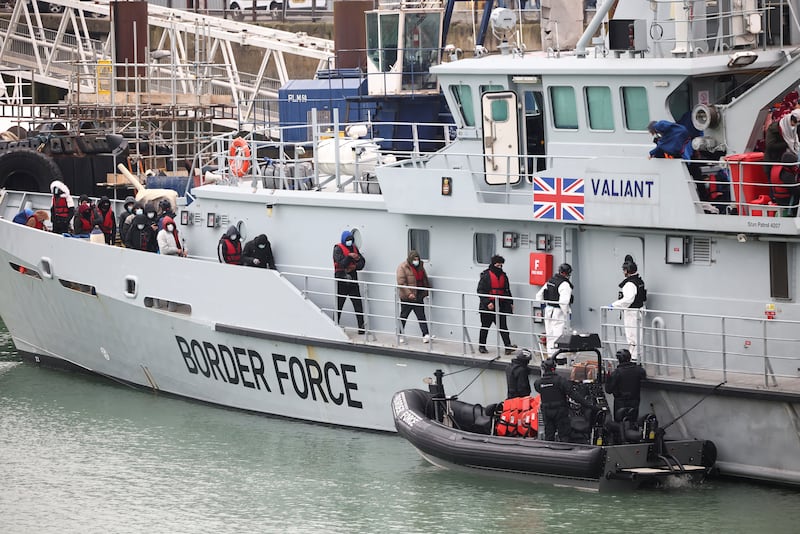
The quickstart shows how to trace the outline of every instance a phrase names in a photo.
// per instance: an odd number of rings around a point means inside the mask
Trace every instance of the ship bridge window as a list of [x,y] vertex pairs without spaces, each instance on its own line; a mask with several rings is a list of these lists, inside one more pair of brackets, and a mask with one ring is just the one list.
[[413,228],[408,231],[409,250],[416,250],[422,260],[430,260],[430,234],[429,230],[423,229],[413,229]]
[[629,130],[640,131],[645,131],[650,121],[646,89],[643,87],[622,87],[622,100],[625,123],[625,127]]
[[389,72],[397,61],[399,14],[395,13],[385,14],[367,13],[366,17],[367,41],[367,57],[374,68],[381,72]]
[[573,88],[568,86],[554,86],[549,89],[552,111],[553,115],[554,127],[560,129],[577,129],[578,125],[576,101],[575,92]]
[[495,254],[496,246],[496,238],[494,234],[482,233],[475,233],[474,238],[474,255],[476,263],[481,264],[489,264],[493,255]]
[[35,270],[10,262],[10,265],[12,269],[20,273],[31,277],[37,279],[41,280],[41,275]]
[[472,98],[472,91],[470,85],[453,85],[451,88],[451,92],[457,104],[459,113],[463,119],[465,126],[475,126],[475,110]]
[[614,130],[613,109],[611,99],[611,92],[609,87],[588,87],[584,88],[587,107],[589,124],[592,130]]

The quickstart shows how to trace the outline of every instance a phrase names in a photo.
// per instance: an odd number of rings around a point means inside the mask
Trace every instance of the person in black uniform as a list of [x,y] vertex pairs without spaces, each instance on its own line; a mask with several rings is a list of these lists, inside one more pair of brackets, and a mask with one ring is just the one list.
[[242,263],[243,265],[276,270],[275,263],[270,242],[265,234],[260,234],[252,240],[246,243],[242,252]]
[[616,354],[619,363],[617,368],[610,374],[605,386],[606,392],[614,396],[614,418],[617,422],[621,417],[620,410],[628,408],[633,409],[632,420],[637,422],[639,409],[641,382],[646,379],[646,372],[643,367],[631,361],[631,352],[626,349],[620,349]]
[[531,395],[531,387],[529,379],[530,370],[529,365],[532,356],[530,351],[526,349],[522,349],[516,357],[512,359],[511,365],[506,368],[507,388],[507,398],[525,397]]
[[544,439],[548,441],[556,441],[556,430],[560,441],[569,441],[571,436],[571,427],[567,397],[571,398],[586,408],[592,408],[592,403],[578,394],[571,386],[569,381],[555,372],[556,364],[554,358],[547,358],[541,363],[542,377],[535,381],[534,388],[541,396],[541,404],[542,418],[545,426]]

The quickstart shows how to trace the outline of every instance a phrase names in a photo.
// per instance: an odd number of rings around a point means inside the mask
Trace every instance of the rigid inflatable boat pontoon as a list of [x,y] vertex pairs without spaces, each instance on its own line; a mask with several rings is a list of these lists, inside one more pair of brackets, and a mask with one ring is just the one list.
[[[550,442],[530,437],[511,437],[494,435],[499,411],[494,405],[469,404],[445,395],[441,382],[442,373],[437,370],[435,381],[429,387],[430,391],[411,389],[399,391],[393,396],[392,407],[396,430],[415,447],[427,461],[437,466],[455,470],[477,472],[601,491],[611,491],[659,485],[668,479],[679,477],[701,482],[716,460],[716,448],[712,442],[699,439],[665,440],[665,429],[658,428],[655,416],[645,417],[641,428],[637,431],[627,428],[621,443],[610,445],[590,445],[612,441],[610,426],[602,421],[608,409],[604,396],[594,398],[595,405],[593,427],[585,443]],[[605,373],[600,371],[591,386],[590,395],[601,387]],[[600,365],[599,338],[590,334],[596,341],[595,351]]]

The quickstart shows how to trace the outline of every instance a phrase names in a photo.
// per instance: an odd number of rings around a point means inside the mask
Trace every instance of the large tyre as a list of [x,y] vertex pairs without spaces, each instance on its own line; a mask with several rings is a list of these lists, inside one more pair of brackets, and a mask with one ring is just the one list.
[[236,2],[232,2],[229,8],[232,18],[237,21],[241,21],[244,19],[244,15],[242,7]]
[[48,192],[50,183],[54,180],[63,181],[63,175],[54,160],[46,155],[30,148],[12,148],[0,153],[0,188],[34,192]]

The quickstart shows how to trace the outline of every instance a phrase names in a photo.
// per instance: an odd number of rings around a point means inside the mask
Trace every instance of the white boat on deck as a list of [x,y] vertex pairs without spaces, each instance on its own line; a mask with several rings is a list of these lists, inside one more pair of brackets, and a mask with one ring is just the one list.
[[[477,278],[493,254],[503,254],[516,306],[509,323],[513,343],[538,349],[543,330],[535,294],[554,266],[566,261],[574,267],[575,298],[569,328],[600,333],[608,358],[626,344],[619,311],[607,307],[617,296],[624,256],[633,256],[648,287],[647,309],[640,314],[640,359],[650,375],[644,392],[663,425],[677,418],[666,436],[672,439],[704,438],[716,442],[721,474],[800,485],[800,308],[797,291],[800,232],[799,220],[752,202],[770,186],[758,182],[754,152],[770,107],[798,87],[798,27],[773,21],[779,12],[796,13],[797,2],[778,2],[786,11],[762,8],[755,2],[646,2],[622,0],[602,4],[575,50],[532,54],[510,45],[507,54],[456,60],[433,68],[456,121],[457,137],[434,154],[411,151],[369,173],[333,168],[322,174],[315,151],[271,150],[257,133],[248,139],[252,157],[249,174],[241,179],[225,174],[231,139],[221,139],[199,158],[220,168],[216,183],[193,188],[179,208],[180,227],[190,258],[168,257],[70,239],[11,223],[10,218],[25,205],[47,207],[49,196],[7,191],[0,202],[0,313],[18,349],[32,360],[62,363],[154,390],[240,409],[345,426],[392,431],[391,397],[398,390],[420,387],[421,379],[441,367],[447,391],[470,403],[496,401],[505,397],[505,353],[495,329],[490,330],[490,354],[478,354]],[[729,158],[700,161],[704,180],[696,184],[682,160],[646,158],[653,145],[646,126],[655,119],[677,120],[687,112],[704,131],[704,148]],[[348,301],[341,325],[336,324],[331,251],[344,229],[351,229],[367,263],[359,278],[365,303],[366,333],[358,334]],[[412,318],[400,343],[395,269],[411,249],[418,250],[434,286],[426,306],[434,340],[424,345]],[[228,225],[237,225],[247,240],[265,232],[273,244],[278,271],[219,264],[216,244]],[[710,178],[731,177],[723,186],[731,198],[716,202],[717,215],[699,195]],[[152,306],[157,299],[178,303],[176,311]],[[284,164],[267,170],[261,159],[268,155]],[[316,125],[315,140],[339,125]]]

